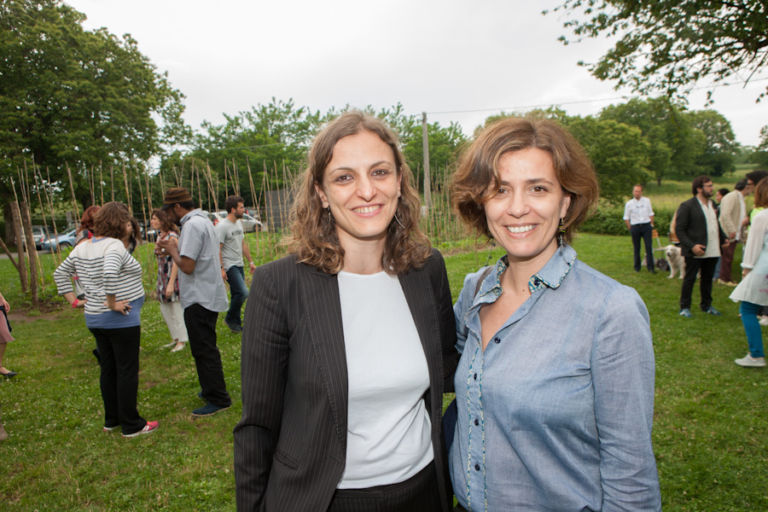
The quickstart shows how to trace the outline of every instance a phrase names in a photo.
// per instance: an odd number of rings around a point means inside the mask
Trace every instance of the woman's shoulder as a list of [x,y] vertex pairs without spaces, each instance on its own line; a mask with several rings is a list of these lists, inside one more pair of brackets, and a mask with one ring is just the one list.
[[642,304],[642,308],[645,309],[644,303],[635,289],[623,284],[577,259],[571,271],[573,279],[571,281],[573,288],[583,303],[601,304],[609,308],[626,306],[628,304]]

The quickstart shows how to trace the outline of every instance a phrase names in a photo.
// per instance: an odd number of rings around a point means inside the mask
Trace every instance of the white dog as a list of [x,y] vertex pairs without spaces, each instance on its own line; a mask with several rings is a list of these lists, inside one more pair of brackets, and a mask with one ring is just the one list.
[[676,272],[679,273],[679,278],[683,280],[685,273],[685,261],[681,253],[681,248],[671,244],[664,248],[665,253],[670,269],[670,273],[668,277],[670,279],[674,278]]

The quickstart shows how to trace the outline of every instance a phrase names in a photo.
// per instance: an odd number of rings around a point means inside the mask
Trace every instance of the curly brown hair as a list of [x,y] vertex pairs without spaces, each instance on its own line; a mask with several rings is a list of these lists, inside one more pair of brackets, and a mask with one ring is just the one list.
[[768,207],[768,178],[762,178],[756,185],[754,193],[754,206],[756,207],[763,208]]
[[571,199],[569,208],[563,220],[565,230],[563,237],[565,244],[572,240],[574,229],[580,225],[597,202],[599,187],[595,171],[583,148],[573,136],[556,122],[545,119],[507,118],[496,122],[485,128],[461,157],[459,166],[452,179],[451,192],[453,203],[463,221],[481,233],[492,239],[485,213],[484,204],[501,185],[497,168],[499,160],[504,153],[533,147],[548,152],[552,158],[555,174],[563,190]]
[[169,217],[165,211],[161,209],[153,209],[151,213],[150,217],[156,217],[160,223],[160,230],[166,233],[172,231],[178,233],[178,229],[176,225]]
[[291,234],[287,242],[289,249],[298,256],[299,261],[315,267],[327,273],[336,274],[343,268],[344,251],[339,242],[334,221],[324,208],[315,186],[321,187],[325,171],[332,158],[335,145],[340,139],[365,131],[375,134],[392,149],[398,174],[401,178],[400,185],[401,196],[395,214],[387,229],[384,251],[382,255],[382,267],[388,273],[397,274],[423,265],[430,253],[430,243],[418,226],[420,209],[419,196],[412,184],[413,176],[400,150],[397,136],[382,120],[356,111],[349,111],[329,123],[316,137],[310,150],[308,167],[299,178],[293,206],[291,212]]
[[121,239],[125,236],[127,223],[131,221],[131,217],[128,209],[125,204],[118,202],[108,202],[101,207],[94,217],[94,235],[102,237],[109,237]]

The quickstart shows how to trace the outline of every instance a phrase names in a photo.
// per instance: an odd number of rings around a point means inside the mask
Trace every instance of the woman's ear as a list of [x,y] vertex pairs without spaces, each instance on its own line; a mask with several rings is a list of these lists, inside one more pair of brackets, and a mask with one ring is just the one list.
[[329,207],[329,203],[326,195],[322,189],[319,184],[315,183],[314,185],[316,193],[317,193],[321,200],[322,206],[323,208],[327,208]]

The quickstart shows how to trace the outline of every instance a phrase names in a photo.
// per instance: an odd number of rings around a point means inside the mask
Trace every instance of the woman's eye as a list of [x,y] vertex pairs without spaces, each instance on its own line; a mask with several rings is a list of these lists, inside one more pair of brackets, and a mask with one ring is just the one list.
[[349,181],[352,179],[351,175],[347,174],[343,174],[334,178],[334,182],[340,183],[344,183]]
[[540,193],[547,192],[547,187],[543,185],[534,185],[531,189],[532,191],[536,193]]
[[388,175],[390,171],[387,169],[376,169],[372,172],[373,176],[386,176]]

